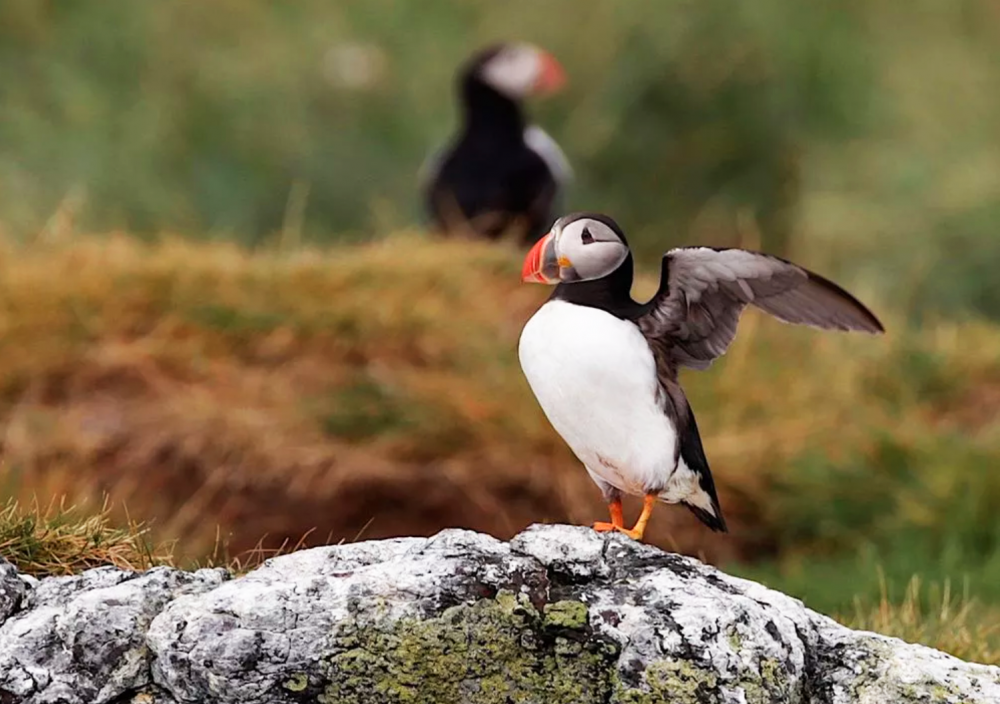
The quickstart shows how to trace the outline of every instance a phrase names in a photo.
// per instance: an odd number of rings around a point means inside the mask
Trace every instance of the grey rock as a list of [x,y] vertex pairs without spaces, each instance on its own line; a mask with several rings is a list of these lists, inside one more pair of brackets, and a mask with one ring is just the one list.
[[1000,701],[1000,668],[971,664],[927,648],[845,628],[791,598],[749,581],[734,578],[701,563],[612,535],[566,526],[535,526],[506,543],[469,531],[449,530],[431,538],[407,538],[312,549],[274,558],[245,576],[228,580],[220,571],[186,573],[160,568],[140,575],[105,568],[69,578],[43,579],[33,585],[0,568],[0,612],[9,611],[0,631],[0,702],[105,702],[145,704],[248,702],[532,704],[559,702],[642,704],[649,702],[791,703],[960,702],[973,704]]
[[206,570],[190,573],[159,567],[140,574],[106,567],[90,570],[78,576],[42,578],[33,588],[30,582],[21,581],[26,588],[20,609],[0,626],[0,702],[5,696],[16,697],[13,701],[65,703],[109,702],[131,691],[138,693],[151,682],[150,655],[146,641],[146,633],[152,621],[171,600],[183,594],[204,591],[218,586],[226,576],[222,570]]
[[19,609],[28,587],[27,583],[21,579],[13,565],[0,558],[0,627],[14,612]]

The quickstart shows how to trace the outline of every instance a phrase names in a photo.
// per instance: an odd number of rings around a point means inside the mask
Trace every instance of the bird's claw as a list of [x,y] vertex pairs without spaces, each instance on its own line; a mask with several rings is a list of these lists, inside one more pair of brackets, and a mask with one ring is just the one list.
[[634,540],[638,541],[642,541],[644,533],[644,530],[634,529],[629,529],[619,526],[614,529]]
[[605,522],[596,522],[592,524],[592,529],[597,532],[619,532],[637,541],[641,541],[643,537],[644,531],[637,529],[628,529],[623,526]]
[[599,532],[612,532],[617,530],[621,527],[612,523],[604,522],[594,522],[592,526],[592,530]]

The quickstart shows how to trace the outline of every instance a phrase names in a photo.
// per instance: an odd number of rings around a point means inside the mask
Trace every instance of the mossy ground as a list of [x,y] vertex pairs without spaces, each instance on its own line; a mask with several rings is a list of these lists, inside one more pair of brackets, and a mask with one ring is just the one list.
[[[614,688],[614,667],[618,649],[611,643],[594,637],[581,613],[586,614],[585,604],[558,602],[541,615],[526,598],[503,592],[494,600],[482,600],[471,606],[454,606],[438,616],[421,621],[401,621],[385,631],[366,625],[340,633],[327,663],[326,679],[319,700],[326,704],[351,701],[361,704],[427,702],[481,704],[525,704],[539,700],[556,704],[585,704],[606,702]],[[549,617],[556,614],[573,614],[569,619]]]

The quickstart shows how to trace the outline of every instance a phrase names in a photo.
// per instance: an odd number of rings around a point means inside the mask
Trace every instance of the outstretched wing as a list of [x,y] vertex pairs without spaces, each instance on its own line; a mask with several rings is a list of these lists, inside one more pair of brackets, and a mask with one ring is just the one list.
[[884,329],[878,319],[853,296],[832,282],[790,262],[770,255],[739,249],[721,249],[691,247],[670,250],[663,257],[660,289],[648,305],[648,310],[635,321],[645,336],[662,344],[676,363],[698,369],[708,368],[714,359],[725,353],[735,336],[740,315],[746,306],[752,304],[785,322],[809,325],[818,328],[882,333]]

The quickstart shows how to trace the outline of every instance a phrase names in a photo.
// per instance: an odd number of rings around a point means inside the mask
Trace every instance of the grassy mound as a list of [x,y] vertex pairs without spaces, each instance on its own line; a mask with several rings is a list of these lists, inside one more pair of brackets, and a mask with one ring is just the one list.
[[[471,243],[433,243],[403,232],[378,244],[317,250],[251,252],[229,244],[196,244],[171,237],[146,245],[124,235],[0,248],[0,407],[4,494],[23,503],[64,495],[72,503],[109,501],[152,525],[156,540],[177,540],[177,560],[204,559],[222,541],[233,556],[288,545],[435,532],[455,525],[507,536],[539,520],[588,523],[605,515],[598,491],[542,416],[517,366],[516,343],[522,324],[549,292],[519,283],[520,253]],[[880,309],[890,333],[881,339],[792,328],[750,311],[731,352],[708,372],[684,375],[733,533],[711,535],[681,508],[663,507],[653,516],[651,542],[702,557],[800,596],[820,610],[851,614],[859,598],[863,624],[879,617],[879,599],[902,604],[914,573],[930,584],[965,584],[971,603],[1000,604],[1000,555],[995,517],[1000,506],[1000,477],[991,469],[1000,447],[999,329],[981,322],[937,322],[914,330]],[[927,590],[912,598],[926,611],[939,605]],[[637,295],[650,292],[656,283],[646,276],[637,283]]]
[[198,556],[213,545],[219,525],[237,553],[254,545],[263,534],[273,546],[314,529],[319,540],[433,532],[451,524],[510,534],[534,519],[566,520],[571,498],[561,485],[570,457],[545,424],[520,376],[514,353],[519,327],[544,292],[518,285],[516,255],[483,247],[431,245],[411,238],[331,253],[253,254],[229,245],[198,246],[174,240],[147,246],[123,236],[6,251],[0,257],[0,298],[5,311],[0,349],[0,413],[7,429],[4,456],[7,484],[15,497],[66,495],[75,500],[108,493],[115,505],[125,502],[136,515],[155,516],[159,534],[180,539],[187,552]]

